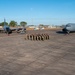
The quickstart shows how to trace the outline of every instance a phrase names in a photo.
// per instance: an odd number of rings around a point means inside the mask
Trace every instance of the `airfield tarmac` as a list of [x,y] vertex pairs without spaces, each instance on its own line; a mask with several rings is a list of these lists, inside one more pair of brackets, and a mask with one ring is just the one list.
[[64,34],[60,32],[56,32],[61,30],[42,30],[40,31],[27,31],[27,33],[48,33],[50,35],[50,39],[48,40],[42,41],[38,41],[24,40],[25,34],[21,34],[13,33],[9,36],[5,35],[7,34],[1,33],[0,36],[0,75],[75,75],[75,33],[71,33],[70,35],[64,35]]

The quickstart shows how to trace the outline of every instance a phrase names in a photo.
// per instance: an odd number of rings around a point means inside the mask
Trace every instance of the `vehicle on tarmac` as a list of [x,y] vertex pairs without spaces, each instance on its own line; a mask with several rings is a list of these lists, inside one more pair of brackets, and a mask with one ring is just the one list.
[[19,32],[24,33],[26,30],[27,29],[23,27],[21,28],[11,28],[7,25],[6,24],[6,20],[4,18],[4,26],[0,28],[0,32],[4,32],[5,33],[10,34],[14,31],[18,33]]
[[70,23],[66,24],[62,30],[62,31],[67,33],[74,32],[75,32],[75,23]]

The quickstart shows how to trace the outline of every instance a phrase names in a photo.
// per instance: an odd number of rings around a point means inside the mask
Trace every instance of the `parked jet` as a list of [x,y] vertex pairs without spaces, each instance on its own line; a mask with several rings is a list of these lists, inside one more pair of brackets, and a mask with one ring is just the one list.
[[27,30],[23,28],[11,28],[7,25],[6,24],[6,20],[4,18],[4,24],[3,28],[0,28],[0,32],[4,32],[8,34],[8,35],[12,33],[12,31],[16,31],[17,33],[21,30],[22,31],[23,30]]
[[67,24],[66,24],[64,28],[63,27],[62,31],[67,33],[74,32],[75,32],[75,23],[69,23]]

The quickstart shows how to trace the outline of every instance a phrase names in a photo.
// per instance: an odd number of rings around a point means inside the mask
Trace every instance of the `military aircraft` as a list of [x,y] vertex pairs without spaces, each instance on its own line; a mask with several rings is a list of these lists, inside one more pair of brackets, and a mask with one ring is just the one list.
[[67,33],[74,32],[75,32],[75,23],[69,23],[67,24],[66,24],[64,28],[63,27],[62,31]]
[[7,25],[6,24],[6,20],[4,18],[4,25],[1,29],[0,27],[0,32],[4,32],[8,34],[8,35],[12,33],[12,31],[16,31],[17,33],[20,32],[21,29],[21,33],[25,31],[27,29],[23,28],[11,28]]

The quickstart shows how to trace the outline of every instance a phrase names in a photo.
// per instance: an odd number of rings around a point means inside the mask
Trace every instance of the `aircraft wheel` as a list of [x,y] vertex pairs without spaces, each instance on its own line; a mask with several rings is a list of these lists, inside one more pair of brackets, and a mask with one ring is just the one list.
[[68,35],[70,32],[71,31],[67,31]]

